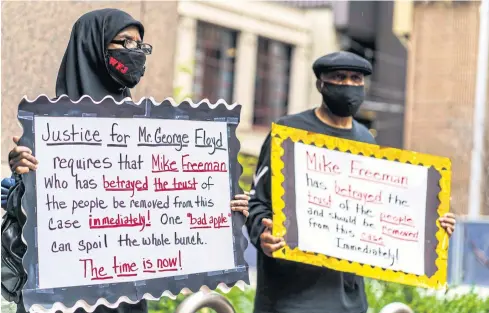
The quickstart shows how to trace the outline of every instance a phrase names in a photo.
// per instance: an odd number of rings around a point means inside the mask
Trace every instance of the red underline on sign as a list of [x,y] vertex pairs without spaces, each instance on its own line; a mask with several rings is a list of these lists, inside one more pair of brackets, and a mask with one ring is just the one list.
[[360,239],[360,241],[374,244],[382,246],[385,246],[383,245],[385,244],[381,243],[376,242],[363,239]]
[[133,277],[138,275],[135,273],[131,273],[133,274],[119,274],[116,276],[121,277]]
[[[364,199],[359,199],[348,195],[344,195],[340,193],[337,193],[335,192],[337,195],[347,198],[359,201],[361,201]],[[383,204],[379,202],[370,201],[365,200],[366,203],[379,204]]]
[[168,272],[177,271],[179,270],[175,268],[173,269],[163,269],[157,270],[160,272]]
[[151,224],[144,224],[146,225],[139,223],[141,224],[133,224],[115,225],[94,225],[90,226],[90,229],[95,229],[110,228],[114,228],[129,227],[146,226],[151,226]]
[[143,270],[143,272],[148,273],[156,273],[156,270]]
[[400,225],[406,226],[410,227],[415,228],[415,225],[403,223],[400,223]]
[[[133,191],[133,190],[134,189],[131,188],[105,188],[105,191]],[[138,191],[147,191],[147,188],[135,188],[134,190],[135,190]]]
[[89,146],[100,146],[103,144],[101,143],[82,142],[56,142],[52,143],[46,143],[47,146],[66,146],[73,145],[78,146],[82,145]]
[[319,171],[321,170],[309,169],[310,168],[306,169],[311,172],[312,172],[328,175],[335,175],[333,176],[339,175],[339,173],[329,172]]
[[403,241],[414,242],[418,242],[418,239],[412,239],[406,238],[402,238],[391,235],[384,232],[382,232],[382,234],[392,238],[395,239],[397,239]]
[[210,226],[192,226],[194,227],[190,227],[190,229],[208,229],[213,227]]
[[383,222],[393,225],[401,225],[399,223],[395,223],[390,221],[385,220],[381,218],[381,222]]
[[410,227],[415,228],[415,226],[411,224],[401,223],[396,223],[391,221],[385,220],[381,218],[380,221],[388,224],[395,225],[399,225],[406,226]]
[[310,204],[311,204],[326,208],[330,208],[330,207],[329,205],[325,205],[317,203],[310,201],[307,202]]
[[195,186],[194,188],[175,188],[161,189],[157,189],[153,190],[156,192],[169,191],[194,191],[196,190]]
[[113,276],[106,276],[104,277],[96,277],[90,279],[92,280],[102,280],[113,279]]
[[178,169],[175,169],[171,170],[152,170],[152,173],[157,173],[172,172],[179,172],[179,170]]
[[224,172],[224,173],[228,171],[226,170],[184,170],[181,172],[192,173],[213,173],[211,172],[215,173]]
[[353,175],[349,175],[350,178],[352,178],[367,181],[381,184],[389,186],[401,188],[406,189],[408,188],[405,186],[398,185],[391,183],[383,182],[366,178],[354,176]]

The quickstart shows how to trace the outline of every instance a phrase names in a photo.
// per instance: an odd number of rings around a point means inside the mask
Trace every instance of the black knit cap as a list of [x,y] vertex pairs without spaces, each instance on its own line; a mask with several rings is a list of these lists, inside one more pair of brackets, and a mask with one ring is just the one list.
[[318,79],[320,78],[320,74],[323,73],[339,70],[357,71],[362,73],[367,76],[372,74],[372,67],[371,63],[367,60],[353,53],[348,52],[344,51],[339,51],[321,57],[316,60],[313,64],[312,68],[315,74]]

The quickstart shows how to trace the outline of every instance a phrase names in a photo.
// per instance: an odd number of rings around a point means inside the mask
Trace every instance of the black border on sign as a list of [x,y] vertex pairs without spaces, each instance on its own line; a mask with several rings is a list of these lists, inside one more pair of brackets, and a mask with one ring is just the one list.
[[[22,208],[27,219],[23,229],[23,239],[27,246],[27,251],[22,262],[28,278],[23,290],[24,305],[27,311],[34,305],[40,305],[46,309],[51,309],[55,303],[60,303],[69,308],[73,307],[78,300],[83,300],[92,307],[101,298],[113,305],[124,297],[132,301],[139,301],[149,294],[155,298],[160,298],[165,291],[178,295],[184,287],[196,292],[204,285],[214,290],[221,283],[231,286],[241,280],[249,285],[248,266],[243,256],[248,244],[242,232],[244,217],[240,212],[233,212],[232,219],[235,266],[233,269],[187,275],[119,283],[81,286],[49,289],[38,289],[37,210],[36,185],[36,172],[30,172],[21,176],[25,186],[25,191],[22,201]],[[196,105],[186,100],[176,106],[171,98],[159,103],[147,98],[141,99],[139,103],[128,101],[117,102],[109,96],[99,102],[95,102],[87,95],[74,103],[65,95],[53,101],[43,95],[31,102],[24,98],[19,105],[18,118],[24,130],[19,145],[27,146],[36,154],[34,124],[37,116],[62,117],[82,117],[137,118],[206,121],[227,122],[230,183],[230,197],[242,193],[238,181],[242,173],[242,168],[237,159],[240,144],[236,136],[236,129],[239,123],[241,105],[229,105],[222,101],[212,104],[205,100]]]

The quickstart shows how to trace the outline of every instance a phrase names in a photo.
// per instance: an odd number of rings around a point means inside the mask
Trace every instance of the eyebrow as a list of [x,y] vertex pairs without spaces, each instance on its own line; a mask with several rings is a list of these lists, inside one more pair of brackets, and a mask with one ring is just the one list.
[[133,37],[126,33],[123,33],[119,34],[115,37],[119,38],[131,40],[139,42],[141,42],[141,40],[139,40],[134,37]]

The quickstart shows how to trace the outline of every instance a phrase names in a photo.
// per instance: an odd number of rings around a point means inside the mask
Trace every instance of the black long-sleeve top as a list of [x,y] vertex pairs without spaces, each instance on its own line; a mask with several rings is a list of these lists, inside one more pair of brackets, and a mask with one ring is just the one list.
[[[352,274],[340,272],[325,268],[268,257],[262,251],[260,245],[260,236],[265,228],[262,224],[262,218],[272,218],[271,187],[270,156],[270,146],[271,138],[269,134],[262,147],[258,162],[249,203],[249,216],[246,223],[251,243],[258,249],[257,260],[257,286],[254,313],[365,313],[368,307],[365,294],[363,278]],[[369,143],[375,143],[374,138],[366,128],[354,120],[352,129],[339,129],[330,127],[319,120],[313,109],[298,114],[284,117],[277,122],[282,125],[337,137]]]

